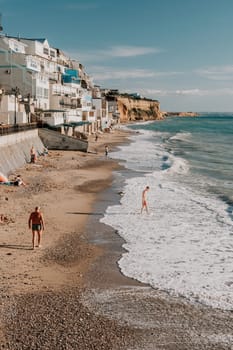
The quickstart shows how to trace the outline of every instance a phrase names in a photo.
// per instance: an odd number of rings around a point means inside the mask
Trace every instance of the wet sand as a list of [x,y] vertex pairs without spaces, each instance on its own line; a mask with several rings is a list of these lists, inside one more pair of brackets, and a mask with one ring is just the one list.
[[[40,157],[36,165],[29,164],[18,171],[27,183],[27,187],[10,187],[0,186],[0,196],[1,213],[6,217],[6,221],[0,224],[1,235],[0,246],[1,257],[0,278],[0,349],[47,349],[51,350],[70,349],[111,349],[122,350],[153,349],[176,350],[209,349],[214,350],[233,349],[233,313],[208,308],[199,304],[190,304],[184,299],[171,297],[165,292],[154,290],[148,286],[123,276],[119,271],[117,261],[123,252],[122,245],[123,241],[111,227],[101,224],[99,220],[107,206],[118,201],[120,197],[113,183],[113,171],[120,168],[116,161],[111,160],[111,152],[116,145],[127,141],[127,133],[121,129],[111,134],[102,134],[96,143],[91,135],[89,153],[51,151],[48,157]],[[43,237],[42,248],[32,251],[31,246],[31,233],[27,226],[28,216],[36,205],[40,205],[44,215],[46,227]],[[104,144],[109,144],[110,151],[109,158],[104,157]]]

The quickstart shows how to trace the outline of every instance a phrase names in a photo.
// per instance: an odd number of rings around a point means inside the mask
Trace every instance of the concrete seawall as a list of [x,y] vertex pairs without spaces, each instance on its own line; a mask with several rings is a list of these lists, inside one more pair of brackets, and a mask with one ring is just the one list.
[[38,129],[34,129],[32,130],[24,131],[17,133],[0,136],[0,172],[7,176],[13,172],[17,169],[30,162],[30,150],[33,144],[36,151],[40,153],[43,152],[44,145],[41,140],[38,134]]
[[44,128],[42,128],[37,130],[41,139],[44,144],[48,149],[55,150],[74,150],[86,152],[88,147],[88,141],[79,139],[74,137],[72,137],[62,134],[59,132],[51,130]]

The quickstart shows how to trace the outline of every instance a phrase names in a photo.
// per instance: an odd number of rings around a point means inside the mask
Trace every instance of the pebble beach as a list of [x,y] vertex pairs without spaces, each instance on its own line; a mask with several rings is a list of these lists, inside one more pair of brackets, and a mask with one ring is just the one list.
[[[118,269],[117,261],[123,252],[121,239],[113,229],[99,222],[109,201],[119,201],[119,194],[115,193],[112,185],[114,170],[120,169],[118,162],[111,159],[111,153],[117,145],[127,141],[128,132],[116,128],[113,133],[101,134],[96,142],[94,135],[90,136],[88,153],[69,151],[50,151],[47,156],[38,158],[37,164],[28,164],[16,171],[25,179],[26,187],[0,186],[0,202],[1,214],[5,219],[0,225],[1,234],[0,297],[0,349],[11,350],[37,350],[156,350],[233,350],[233,312],[214,309],[198,304],[192,304],[181,298],[174,298],[163,292],[123,276]],[[31,239],[31,232],[28,228],[28,217],[37,205],[41,207],[45,221],[45,229],[42,239],[42,247],[32,250]],[[106,143],[109,147],[109,155],[106,159],[104,151]]]

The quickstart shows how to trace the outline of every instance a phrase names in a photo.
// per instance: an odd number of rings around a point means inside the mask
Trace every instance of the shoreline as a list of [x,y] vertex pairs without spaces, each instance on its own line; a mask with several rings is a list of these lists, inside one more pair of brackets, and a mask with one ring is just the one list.
[[[126,131],[117,130],[112,134],[102,134],[97,144],[91,139],[89,153],[51,151],[48,158],[39,158],[37,165],[28,165],[18,170],[27,184],[26,188],[1,187],[1,211],[8,221],[1,224],[3,231],[1,249],[3,257],[0,272],[1,289],[0,302],[1,307],[0,332],[1,348],[7,349],[32,348],[29,344],[31,338],[30,333],[20,321],[26,318],[32,328],[36,327],[36,323],[31,320],[34,306],[29,303],[36,298],[36,304],[42,296],[44,301],[44,294],[59,299],[66,295],[68,300],[73,298],[73,293],[80,295],[85,289],[83,282],[87,269],[101,253],[101,250],[88,243],[84,237],[86,219],[91,212],[93,204],[99,191],[111,184],[112,174],[113,169],[119,166],[116,162],[104,157],[104,145],[108,142],[110,149],[126,140]],[[31,250],[31,232],[27,228],[27,222],[29,214],[36,205],[40,205],[45,218],[46,229],[42,241],[42,249]],[[112,334],[112,342],[109,342],[109,334],[114,332],[117,328],[116,324],[103,318],[100,330],[94,313],[88,323],[94,322],[93,326],[98,334],[89,336],[89,341],[83,339],[83,346],[76,338],[71,348],[90,349],[90,344],[96,342],[101,331],[103,344],[107,338],[106,350],[114,340],[115,336]],[[53,311],[48,304],[45,309],[40,305],[36,305],[36,318],[40,318],[41,312],[48,315]],[[53,349],[53,335],[48,341],[34,336],[33,343],[43,345],[50,341],[49,349]],[[76,302],[81,313],[85,319],[89,314],[77,299]],[[53,324],[58,324],[62,307],[60,308]],[[60,347],[56,344],[56,349],[68,347]],[[121,341],[121,334],[116,338]],[[20,307],[23,302],[24,308]],[[76,200],[80,197],[80,202]],[[46,330],[49,325],[45,325]],[[125,333],[122,328],[121,333]]]
[[[1,348],[10,350],[19,349],[81,349],[115,349],[146,350],[151,349],[178,350],[231,349],[233,317],[232,313],[213,309],[197,304],[193,305],[181,298],[175,298],[121,274],[117,262],[124,249],[122,245],[123,241],[114,229],[98,221],[108,205],[120,200],[114,188],[114,171],[122,169],[117,161],[104,158],[104,147],[106,143],[110,146],[110,150],[127,141],[127,131],[115,130],[113,134],[102,134],[96,144],[93,136],[91,136],[90,153],[84,154],[77,152],[51,152],[48,158],[40,159],[36,166],[27,166],[19,171],[28,183],[26,188],[1,188],[1,209],[12,221],[2,226],[2,241],[1,245],[2,261],[0,272],[1,290],[1,327],[0,332]],[[31,234],[27,227],[28,214],[40,202],[45,219],[46,227],[42,249],[32,252],[30,243]]]

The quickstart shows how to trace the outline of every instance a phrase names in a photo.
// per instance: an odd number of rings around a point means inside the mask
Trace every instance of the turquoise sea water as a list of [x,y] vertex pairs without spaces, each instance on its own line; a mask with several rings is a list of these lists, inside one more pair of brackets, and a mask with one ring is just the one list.
[[233,210],[233,114],[202,114],[198,117],[170,117],[163,121],[148,124],[131,126],[135,130],[149,130],[153,132],[160,132],[162,141],[164,143],[164,147],[169,153],[186,160],[189,166],[189,173],[188,178],[192,177],[197,186],[200,179],[199,185],[206,185],[206,190],[217,194],[222,200],[226,201]]
[[[118,263],[122,273],[166,292],[214,307],[233,310],[233,114],[205,114],[198,117],[171,117],[164,120],[130,125],[129,128],[137,132],[131,136],[131,143],[120,147],[116,152],[111,152],[110,157],[120,159],[127,170],[117,174],[123,195],[119,205],[109,206],[101,221],[115,228],[124,241],[125,252]],[[148,193],[149,213],[140,213],[142,192],[146,185],[151,186]]]

